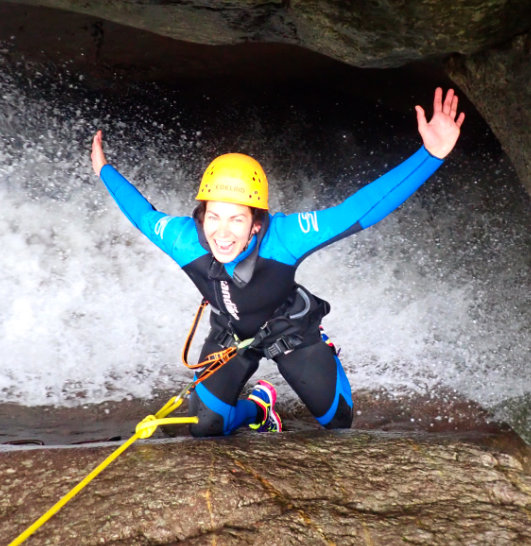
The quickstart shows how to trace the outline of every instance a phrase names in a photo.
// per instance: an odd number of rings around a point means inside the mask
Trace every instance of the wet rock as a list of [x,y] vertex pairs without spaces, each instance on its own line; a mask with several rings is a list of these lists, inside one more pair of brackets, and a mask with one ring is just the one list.
[[495,134],[510,158],[521,180],[530,194],[531,192],[531,120],[531,65],[529,61],[531,54],[531,37],[529,33],[517,37],[505,44],[474,55],[453,57],[447,66],[450,75],[464,91],[481,113]]
[[[42,28],[27,33],[43,52],[70,49],[70,56],[98,63],[99,72],[143,66],[146,77],[156,79],[176,70],[195,78],[223,74],[236,65],[252,79],[258,73],[252,58],[258,44],[269,44],[274,49],[280,46],[298,46],[356,67],[371,68],[399,67],[415,61],[438,62],[457,55],[448,67],[449,73],[463,89],[492,128],[514,165],[523,184],[531,192],[529,117],[531,98],[529,91],[529,26],[531,11],[528,0],[478,0],[474,2],[440,2],[432,0],[356,3],[339,0],[280,0],[265,2],[259,0],[233,1],[202,0],[179,2],[130,0],[127,4],[94,0],[27,0],[14,2],[0,0],[1,27],[13,20],[17,30],[17,50],[22,44],[24,30],[41,22]],[[125,39],[119,25],[135,28],[158,38],[146,46],[144,40]],[[223,49],[220,62],[207,63],[200,59],[214,56],[212,45],[225,47],[238,45],[250,51],[246,57],[239,48]],[[170,53],[164,38],[183,42],[181,54]],[[42,39],[45,34],[53,37],[53,42],[47,46]],[[296,66],[287,69],[295,73],[300,69]]]
[[[529,513],[531,501],[528,448],[505,450],[440,436],[404,436],[382,433],[309,431],[271,435],[244,433],[229,438],[146,443],[136,443],[30,538],[32,544],[174,544],[182,540],[189,544],[365,544],[384,545],[408,542],[418,544],[522,544],[531,540]],[[48,509],[113,450],[105,447],[18,451],[2,453],[0,460],[0,542],[8,543]]]
[[[71,407],[41,406],[23,406],[12,403],[0,403],[0,450],[2,445],[60,445],[67,446],[125,439],[134,433],[136,425],[149,414],[155,411],[175,394],[171,390],[158,393],[156,400],[134,399]],[[511,443],[529,442],[529,436],[523,434],[524,422],[520,430],[512,430],[509,425],[496,419],[478,404],[453,392],[443,390],[431,392],[430,396],[412,395],[393,396],[381,389],[371,390],[354,390],[353,395],[356,408],[353,426],[359,431],[375,431],[405,433],[417,433],[488,434]],[[277,401],[277,408],[282,417],[284,430],[289,432],[320,431],[321,427],[302,403],[294,399]],[[165,438],[169,435],[187,437],[189,432],[184,426],[177,426],[173,431],[164,426],[158,429],[152,438]],[[182,405],[183,414],[187,413],[188,399]]]
[[129,0],[126,9],[122,3],[97,0],[17,0],[17,4],[36,5],[76,12],[148,31],[174,39],[203,44],[220,45],[256,42],[277,42],[297,45],[316,51],[358,67],[396,67],[412,61],[435,56],[441,57],[455,52],[469,54],[503,42],[529,29],[529,4],[524,0],[478,0],[473,3],[447,2],[442,7],[439,1],[426,0],[356,3],[344,0],[276,0],[265,2],[259,0],[235,1],[200,0],[180,2]]

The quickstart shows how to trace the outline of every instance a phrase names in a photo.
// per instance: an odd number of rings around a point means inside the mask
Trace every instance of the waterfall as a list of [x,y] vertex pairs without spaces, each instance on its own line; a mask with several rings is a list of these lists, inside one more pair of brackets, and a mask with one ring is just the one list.
[[[269,176],[272,211],[294,212],[332,206],[418,149],[413,107],[417,98],[405,97],[411,108],[404,112],[377,99],[357,98],[354,89],[307,87],[299,83],[282,90],[242,87],[240,93],[199,83],[180,89],[132,82],[106,91],[95,86],[87,75],[62,67],[15,62],[0,56],[0,139],[0,235],[2,254],[0,293],[0,402],[24,405],[74,406],[111,400],[149,398],[155,391],[168,390],[189,380],[189,372],[179,364],[180,350],[200,296],[180,268],[128,223],[90,168],[90,142],[95,129],[103,129],[106,156],[160,211],[190,215],[201,171],[216,154],[237,150],[259,158]],[[531,374],[529,363],[529,199],[488,128],[472,113],[465,123],[462,139],[446,164],[405,205],[375,226],[312,255],[299,269],[297,280],[333,305],[324,325],[329,335],[342,348],[341,357],[354,390],[382,390],[392,395],[452,392],[476,402],[525,434],[529,429]],[[263,362],[260,374],[279,383],[280,397],[296,399],[271,362]],[[432,87],[421,90],[429,98]]]

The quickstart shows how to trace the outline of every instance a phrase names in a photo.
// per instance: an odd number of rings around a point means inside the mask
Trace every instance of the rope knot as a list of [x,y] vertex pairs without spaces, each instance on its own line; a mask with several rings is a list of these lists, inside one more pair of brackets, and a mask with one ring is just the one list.
[[158,424],[150,425],[148,423],[153,421],[157,421],[156,416],[152,415],[147,415],[142,421],[137,424],[135,431],[138,436],[142,439],[146,439],[152,436],[152,434],[156,431]]

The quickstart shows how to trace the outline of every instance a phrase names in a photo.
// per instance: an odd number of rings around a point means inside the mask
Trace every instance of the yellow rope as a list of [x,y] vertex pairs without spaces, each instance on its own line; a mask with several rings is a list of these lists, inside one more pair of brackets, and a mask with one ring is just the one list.
[[112,462],[138,439],[145,439],[150,437],[159,425],[166,424],[189,424],[198,423],[198,417],[185,417],[167,418],[167,416],[181,405],[186,395],[190,394],[197,384],[203,381],[232,359],[240,350],[245,349],[253,342],[254,338],[247,339],[242,341],[236,340],[237,344],[208,356],[206,360],[196,365],[188,365],[187,356],[194,334],[207,302],[203,301],[197,313],[183,350],[183,360],[186,366],[192,369],[207,366],[200,376],[185,387],[179,395],[173,397],[154,415],[149,415],[136,425],[135,434],[109,456],[85,478],[13,541],[7,546],[16,546],[22,543],[45,523],[108,466]]
[[183,396],[188,390],[184,389],[181,395],[172,397],[155,415],[150,415],[143,419],[136,427],[135,434],[111,454],[98,466],[44,514],[8,545],[11,546],[16,546],[22,543],[45,523],[110,464],[139,438],[143,439],[148,438],[153,434],[158,426],[164,424],[189,424],[198,422],[198,417],[183,417],[165,418],[183,403]]

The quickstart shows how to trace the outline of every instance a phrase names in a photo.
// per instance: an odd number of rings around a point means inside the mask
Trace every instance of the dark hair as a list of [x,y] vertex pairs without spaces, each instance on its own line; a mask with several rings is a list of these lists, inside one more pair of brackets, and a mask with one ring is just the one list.
[[[252,215],[252,224],[263,224],[268,211],[254,207],[249,207]],[[194,210],[193,217],[201,224],[203,224],[204,218],[206,211],[206,201],[201,201]]]

